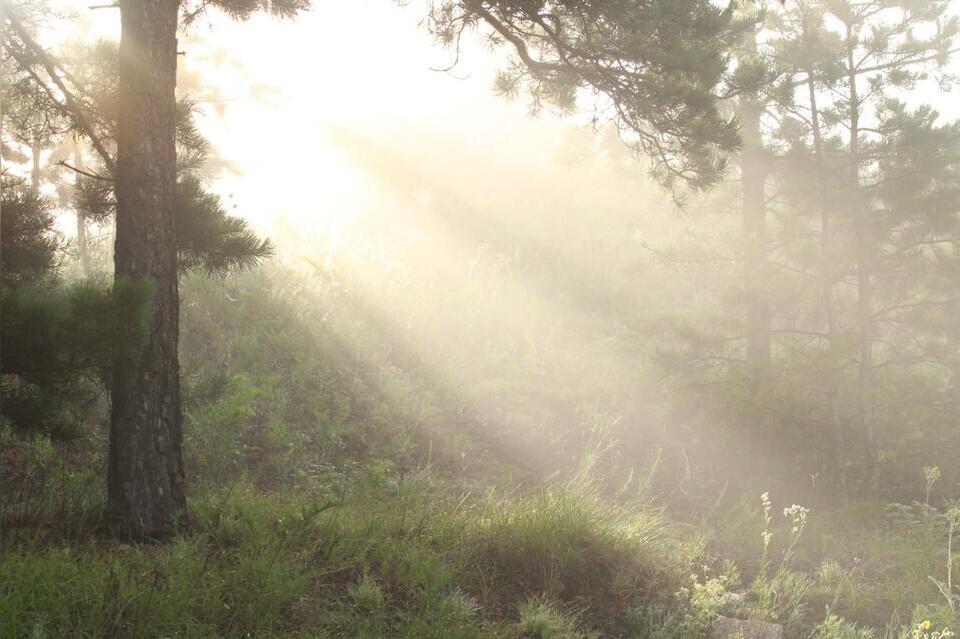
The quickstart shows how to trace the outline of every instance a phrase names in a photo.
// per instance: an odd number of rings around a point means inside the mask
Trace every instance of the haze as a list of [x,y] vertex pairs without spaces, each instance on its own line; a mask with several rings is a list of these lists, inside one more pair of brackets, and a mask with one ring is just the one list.
[[1,0],[4,14],[0,329],[0,637],[430,637],[724,639],[949,639],[960,626],[960,465],[960,103],[956,100],[960,22],[955,4],[942,0],[630,1],[438,0],[432,2],[197,0],[171,7],[155,0],[120,0],[117,6]]

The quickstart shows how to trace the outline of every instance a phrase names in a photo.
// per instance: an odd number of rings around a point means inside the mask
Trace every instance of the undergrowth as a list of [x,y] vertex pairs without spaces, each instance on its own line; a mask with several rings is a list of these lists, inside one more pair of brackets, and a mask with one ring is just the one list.
[[5,550],[0,561],[0,637],[116,636],[131,637],[185,636],[474,637],[584,637],[594,633],[629,635],[639,606],[668,605],[698,554],[698,540],[677,530],[657,511],[628,514],[599,500],[586,483],[576,482],[514,497],[446,494],[427,474],[417,474],[392,491],[372,490],[339,499],[321,495],[263,493],[247,481],[194,499],[192,531],[169,544],[133,546],[106,540],[92,528],[70,538],[21,540]]

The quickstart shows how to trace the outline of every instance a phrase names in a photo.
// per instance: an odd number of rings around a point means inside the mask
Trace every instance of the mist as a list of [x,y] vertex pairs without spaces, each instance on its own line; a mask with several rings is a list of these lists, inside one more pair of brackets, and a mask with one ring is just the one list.
[[960,364],[956,318],[960,296],[960,109],[954,95],[959,17],[950,2],[496,2],[186,2],[172,8],[144,0],[92,7],[61,0],[4,3],[0,365],[0,637],[155,636],[946,639],[959,627],[956,542],[960,516]]

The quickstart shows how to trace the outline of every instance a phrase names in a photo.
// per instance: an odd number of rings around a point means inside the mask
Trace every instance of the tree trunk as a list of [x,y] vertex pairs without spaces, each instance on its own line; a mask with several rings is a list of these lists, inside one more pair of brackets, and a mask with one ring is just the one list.
[[743,110],[747,116],[742,120],[744,145],[742,155],[741,183],[743,198],[743,224],[745,240],[745,257],[744,280],[745,289],[749,297],[747,301],[747,321],[748,327],[747,358],[748,368],[753,382],[759,382],[765,378],[769,370],[771,351],[771,313],[766,291],[767,281],[764,265],[767,258],[766,245],[766,214],[764,198],[764,183],[765,179],[759,131],[759,109],[752,106]]
[[[87,232],[87,225],[82,211],[77,206],[76,211],[76,225],[77,237],[78,257],[83,275],[88,278],[91,274],[91,268],[89,256]],[[74,164],[78,167],[82,167],[82,153],[79,144],[74,143]],[[81,180],[80,174],[76,172],[75,179],[75,185],[79,187]]]
[[[872,283],[869,271],[870,248],[869,243],[869,223],[860,193],[860,169],[859,138],[860,98],[856,82],[857,74],[852,43],[847,49],[847,59],[849,114],[849,163],[850,203],[854,225],[856,249],[857,297],[857,315],[859,350],[859,361],[857,383],[857,420],[865,439],[866,475],[866,487],[869,494],[875,498],[879,491],[879,450],[874,425],[869,412],[869,396],[872,386],[873,362],[873,300]],[[848,26],[847,37],[849,43],[856,41]]]
[[824,316],[829,347],[831,351],[830,367],[825,376],[831,426],[834,442],[834,470],[838,483],[841,503],[847,505],[849,498],[846,470],[847,456],[846,436],[839,409],[839,391],[841,376],[832,361],[837,348],[837,330],[833,288],[834,280],[832,265],[832,241],[831,212],[826,200],[827,186],[823,163],[823,151],[819,112],[813,70],[809,68],[807,82],[811,116],[811,126],[814,144],[814,158],[818,206],[820,210],[820,246],[821,280]]
[[31,159],[32,163],[31,170],[31,179],[30,183],[31,195],[35,197],[39,194],[41,145],[38,139],[34,139],[31,148]]
[[118,128],[117,133],[115,279],[145,282],[152,288],[151,316],[143,340],[117,354],[113,380],[108,481],[108,498],[111,515],[119,533],[138,538],[167,536],[175,531],[187,512],[181,446],[182,440],[179,389],[177,255],[174,225],[175,159],[175,102],[177,2],[170,0],[120,0],[121,24]]
[[[762,106],[755,92],[744,94],[740,104],[740,115],[743,144],[741,156],[741,182],[744,242],[744,288],[747,295],[747,367],[752,382],[757,383],[766,377],[770,365],[771,345],[771,313],[767,296],[768,279],[766,265],[767,255],[765,186],[766,170],[761,128]],[[756,32],[747,35],[746,48],[751,52],[756,52]]]

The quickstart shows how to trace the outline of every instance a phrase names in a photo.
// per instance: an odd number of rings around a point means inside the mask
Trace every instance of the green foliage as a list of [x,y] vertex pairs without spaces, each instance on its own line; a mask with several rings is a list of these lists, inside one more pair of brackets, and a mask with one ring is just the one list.
[[[93,281],[63,285],[60,266],[63,244],[56,230],[52,205],[5,171],[2,175],[0,237],[2,264],[2,376],[0,380],[0,412],[5,422],[21,433],[40,433],[59,438],[74,436],[85,426],[97,423],[104,407],[100,399],[109,383],[114,360],[120,349],[135,348],[142,335],[150,309],[150,283],[117,282],[110,291]],[[182,103],[178,112],[178,150],[184,158],[175,204],[180,241],[180,268],[218,276],[255,265],[274,252],[270,241],[258,238],[242,219],[228,214],[217,197],[205,191],[196,173],[209,149],[195,127],[190,103]],[[103,43],[77,52],[88,64],[76,69],[93,113],[104,126],[113,118],[116,80],[115,44]],[[72,203],[82,223],[102,223],[115,209],[112,180],[86,177],[69,186],[73,196],[61,199]]]
[[742,597],[731,590],[739,584],[739,576],[735,572],[706,577],[702,581],[695,575],[691,575],[689,585],[682,587],[677,593],[675,605],[677,612],[672,613],[673,618],[668,622],[659,622],[660,629],[659,634],[671,637],[707,637],[720,614],[736,614],[740,605]]
[[56,265],[57,251],[61,242],[54,229],[55,219],[48,202],[30,193],[23,180],[13,177],[4,171],[0,176],[0,241],[0,276],[5,283],[33,281],[48,275]]
[[204,190],[200,182],[194,175],[186,174],[178,180],[175,204],[175,215],[179,246],[180,267],[184,270],[198,269],[211,276],[222,276],[231,271],[252,268],[271,255],[274,250],[270,240],[258,238],[243,219],[227,213],[218,197]]
[[190,277],[183,281],[181,353],[184,386],[185,444],[188,471],[196,481],[229,482],[244,474],[262,486],[329,485],[333,473],[382,456],[386,465],[404,461],[408,445],[401,414],[385,403],[377,405],[377,389],[357,381],[349,359],[322,318],[330,312],[331,302],[294,286],[296,275],[268,265],[268,271],[239,274],[221,281]]
[[[588,637],[590,628],[629,628],[624,603],[663,587],[663,573],[679,561],[662,535],[599,506],[589,495],[572,486],[551,488],[550,494],[510,500],[444,494],[440,485],[421,475],[399,494],[373,489],[334,504],[306,494],[261,494],[245,482],[198,496],[193,503],[194,532],[166,546],[139,546],[65,538],[55,544],[28,541],[6,547],[0,555],[0,637],[90,634],[133,637],[168,636],[282,636],[303,635],[421,637]],[[504,562],[488,573],[483,568],[485,558],[517,558],[515,544],[523,544],[536,554],[514,573]],[[583,548],[584,558],[576,562],[560,541]],[[593,560],[607,564],[602,570],[588,567]],[[508,522],[518,522],[519,531],[510,530]],[[558,600],[539,594],[554,591]]]
[[[624,107],[605,147],[588,136],[564,148],[564,182],[459,162],[434,176],[358,135],[337,132],[344,154],[402,201],[422,187],[430,201],[386,211],[401,218],[397,237],[357,228],[375,239],[308,259],[303,270],[277,263],[210,281],[186,275],[182,283],[185,454],[193,487],[194,529],[166,548],[121,546],[103,538],[98,474],[106,447],[100,393],[118,337],[138,325],[135,292],[56,288],[45,280],[59,257],[49,208],[19,187],[4,190],[4,261],[4,344],[4,412],[25,438],[0,433],[0,520],[4,524],[0,619],[16,624],[8,634],[133,636],[608,637],[704,638],[719,614],[784,623],[788,636],[822,639],[923,636],[955,627],[951,517],[937,506],[955,481],[956,397],[955,325],[958,129],[932,110],[891,100],[889,87],[908,88],[924,81],[918,72],[896,66],[929,50],[931,41],[902,42],[912,21],[925,22],[949,40],[956,21],[938,21],[944,2],[900,2],[910,19],[885,25],[848,14],[850,2],[787,4],[761,15],[768,55],[740,54],[731,78],[720,43],[738,26],[711,2],[436,2],[435,28],[452,45],[463,28],[486,24],[521,57],[498,80],[501,91],[529,90],[534,105],[573,109],[590,88]],[[675,254],[642,257],[639,236],[688,233],[689,217],[675,226],[643,190],[625,188],[628,162],[605,168],[593,157],[617,158],[618,133],[655,156],[659,177],[701,186],[717,179],[736,137],[731,118],[711,98],[722,80],[725,89],[754,92],[777,118],[768,141],[770,276],[764,297],[775,313],[771,375],[749,380],[742,363],[742,289],[740,222],[728,207],[704,221],[709,253],[735,228],[729,256],[694,255],[690,262],[733,264],[693,276],[665,267]],[[187,101],[178,104],[178,221],[182,270],[218,275],[252,266],[271,251],[203,185],[207,148]],[[836,506],[868,489],[858,402],[858,273],[868,273],[874,295],[876,387],[862,398],[884,445],[881,488],[904,502],[918,486],[916,466],[930,464],[923,504]],[[860,143],[862,184],[851,184],[850,105],[842,53],[848,45],[891,70],[861,84],[871,92]],[[104,47],[86,57],[104,64],[79,80],[98,112],[97,129],[110,129],[115,50]],[[87,221],[105,221],[113,208],[110,180],[80,179],[72,205]],[[769,475],[795,500],[821,502],[808,523],[804,509],[737,503],[741,487],[757,493]],[[224,2],[183,4],[186,19],[210,5],[242,19],[259,10],[294,14],[303,3]],[[36,137],[29,110],[48,113],[49,101],[28,92],[17,97],[18,139]],[[634,466],[662,445],[661,469],[633,491]],[[594,481],[543,480],[553,469],[571,469],[586,456]],[[821,102],[822,151],[815,151],[806,76]],[[826,329],[822,286],[835,295],[838,327]],[[77,433],[71,442],[29,437],[39,423],[49,434]],[[821,248],[823,210],[833,216],[831,245]],[[862,187],[866,223],[849,203],[850,191]],[[509,203],[511,179],[536,196]],[[896,12],[898,3],[868,2],[863,5]],[[841,38],[837,17],[856,31]],[[484,193],[468,190],[484,175]]]
[[19,553],[5,552],[0,562],[5,578],[0,590],[0,637],[16,637],[25,633],[39,637],[77,635],[147,637],[176,635],[197,636],[224,635],[229,636],[268,635],[278,626],[280,613],[309,584],[298,561],[302,557],[289,554],[288,536],[299,530],[300,522],[278,522],[265,518],[269,512],[262,503],[259,518],[247,517],[248,537],[242,548],[222,549],[213,546],[209,533],[180,539],[168,546],[115,546],[107,553],[93,544],[68,545],[37,550],[23,549]]
[[615,122],[624,139],[650,159],[652,174],[668,185],[682,184],[699,190],[716,184],[726,168],[725,154],[738,146],[737,123],[719,111],[713,93],[727,67],[726,47],[730,44],[732,11],[701,0],[657,1],[638,4],[621,1],[599,3],[568,0],[547,5],[540,3],[445,1],[432,7],[429,28],[440,41],[457,47],[463,31],[482,25],[492,32],[493,42],[506,45],[515,54],[512,64],[498,76],[496,87],[501,93],[512,95],[522,88],[528,90],[533,111],[549,105],[567,113],[576,107],[579,94],[601,95],[614,104]]
[[311,4],[309,0],[214,0],[210,2],[200,2],[186,3],[181,10],[184,22],[189,24],[206,9],[212,6],[222,11],[235,20],[247,20],[257,13],[265,13],[280,18],[292,18],[301,13],[308,10]]
[[[77,495],[77,501],[35,503],[31,521],[60,520],[66,523],[33,536],[28,526],[8,532],[3,571],[16,576],[0,593],[0,610],[16,609],[17,628],[40,628],[38,636],[78,633],[80,629],[131,636],[155,635],[439,637],[615,636],[679,639],[705,637],[718,614],[784,622],[791,638],[813,630],[826,607],[850,621],[825,624],[818,632],[848,632],[847,624],[884,628],[896,610],[904,620],[919,601],[936,602],[938,595],[928,576],[943,574],[943,524],[927,527],[926,508],[910,509],[911,517],[891,516],[886,527],[864,528],[862,511],[846,520],[774,505],[716,509],[720,521],[705,557],[697,530],[673,523],[660,511],[620,490],[621,506],[593,480],[555,481],[535,490],[468,494],[444,476],[410,471],[409,434],[396,427],[412,404],[386,405],[374,384],[358,384],[356,360],[343,356],[344,327],[368,354],[376,336],[335,295],[314,297],[304,280],[276,276],[268,269],[215,280],[188,277],[184,282],[183,366],[187,404],[186,451],[194,486],[192,533],[169,548],[125,547],[99,540],[98,491],[90,489],[95,470],[56,480],[63,450],[39,447],[27,467],[50,475],[40,493]],[[735,557],[747,576],[743,592],[736,567],[719,565],[723,557]],[[771,534],[767,562],[762,561],[764,531]],[[602,470],[602,457],[585,466],[595,472]],[[656,484],[651,472],[643,489]],[[447,468],[433,457],[439,474]]]
[[[180,263],[182,270],[199,270],[211,276],[222,276],[232,269],[240,270],[254,266],[273,253],[271,241],[258,237],[242,218],[230,214],[215,195],[206,190],[202,179],[204,166],[213,150],[196,125],[196,104],[185,99],[178,101],[176,115],[176,143],[178,180],[175,207]],[[108,143],[115,132],[119,70],[116,41],[101,40],[91,45],[76,45],[66,53],[67,61],[58,61],[70,74],[64,79],[81,98],[73,97],[66,109],[48,104],[50,99],[49,86],[37,86],[44,73],[15,66],[14,73],[23,77],[21,90],[27,103],[38,102],[55,111],[64,129],[88,137],[92,126],[101,144]],[[4,251],[4,273],[15,273],[7,264],[21,264],[16,268],[51,269],[55,266],[52,256],[57,244],[41,245],[51,255],[43,265],[29,267],[31,255],[15,250],[21,245],[23,252],[38,243],[49,242],[52,217],[40,201],[30,215],[23,209],[26,204],[22,190],[13,188],[12,178],[4,174],[4,227],[33,243],[12,246],[9,259]],[[63,185],[63,176],[57,176],[59,190],[70,193],[63,199],[71,203],[79,219],[101,225],[116,212],[114,185],[101,157],[94,162],[98,177],[80,174],[73,184]],[[296,1],[284,3],[253,2],[241,12],[246,19],[253,11],[270,10],[284,16],[304,9],[306,4]],[[29,123],[14,118],[15,131],[22,131]],[[73,154],[80,156],[79,140],[74,140]],[[219,4],[239,7],[245,3],[227,1]]]
[[[232,271],[240,271],[254,267],[274,253],[274,247],[269,239],[259,237],[242,218],[229,213],[219,198],[205,188],[199,174],[208,154],[208,144],[196,131],[189,104],[180,103],[178,109],[187,113],[178,126],[178,147],[181,157],[174,207],[178,244],[179,267],[183,272],[198,271],[208,276],[221,277]],[[74,204],[79,214],[86,220],[102,224],[114,214],[116,205],[111,181],[81,178],[74,187]]]
[[859,627],[855,624],[848,622],[837,616],[830,614],[824,621],[816,626],[811,639],[875,639],[876,635],[872,629]]
[[[957,49],[959,23],[950,2],[830,1],[742,4],[738,11],[760,18],[735,50],[736,66],[729,80],[732,90],[751,92],[739,99],[759,109],[759,134],[742,156],[756,160],[742,167],[742,181],[720,188],[699,203],[693,242],[664,241],[658,264],[678,263],[670,272],[689,282],[690,301],[670,314],[670,337],[657,346],[665,376],[677,375],[675,407],[689,431],[680,436],[694,474],[722,459],[733,469],[720,480],[711,470],[693,481],[730,481],[728,491],[739,496],[759,476],[792,477],[781,486],[832,507],[860,497],[907,500],[918,466],[940,463],[953,485],[956,428],[955,355],[957,225],[960,215],[956,175],[959,166],[957,123],[924,102],[957,83],[948,63]],[[757,210],[747,210],[751,186],[765,195]],[[761,357],[747,344],[769,344],[770,358]],[[698,456],[696,441],[709,442]]]
[[[511,600],[544,592],[555,599],[573,603],[585,599],[598,599],[588,613],[591,618],[602,618],[639,603],[668,599],[679,588],[680,578],[697,552],[696,539],[685,542],[670,530],[669,523],[656,512],[631,515],[600,503],[588,488],[575,485],[563,490],[546,489],[534,495],[479,514],[481,526],[474,530],[466,546],[471,549],[470,564],[479,568],[485,581],[484,588],[488,593],[482,600],[488,604],[503,605],[497,600],[505,595]],[[604,584],[605,598],[597,598],[596,584]]]
[[772,578],[758,577],[750,586],[751,601],[749,605],[749,617],[782,624],[788,633],[799,634],[807,618],[806,602],[813,580],[807,573],[784,569],[780,569]]
[[588,636],[578,630],[578,620],[575,612],[564,612],[555,604],[543,597],[537,597],[524,602],[519,609],[520,618],[516,625],[522,637],[532,639],[587,639]]
[[912,622],[903,634],[909,639],[947,639],[956,635],[950,628],[956,628],[960,620],[956,613],[947,606],[939,605],[920,605],[913,611]]
[[0,545],[25,540],[56,544],[59,540],[88,538],[101,528],[104,522],[104,484],[100,470],[104,465],[106,449],[103,436],[86,437],[79,434],[65,441],[52,441],[47,435],[37,434],[27,436],[4,431],[0,433],[0,484],[4,488],[0,493]]
[[91,283],[81,283],[63,287],[42,284],[0,288],[0,304],[3,308],[0,330],[3,356],[3,376],[0,385],[3,417],[15,430],[39,432],[58,437],[69,436],[86,419],[109,376],[115,354],[121,349],[134,347],[143,336],[150,308],[151,288],[148,283],[120,282],[108,290]]

